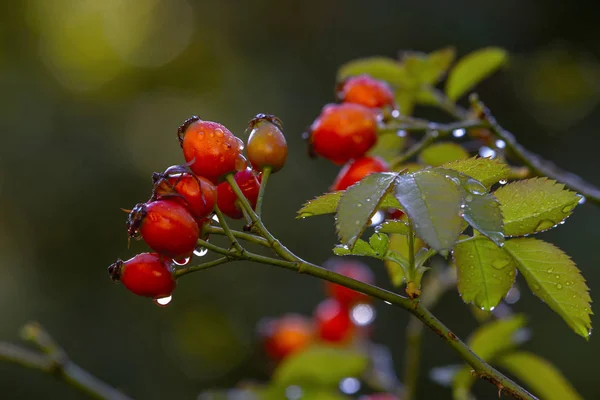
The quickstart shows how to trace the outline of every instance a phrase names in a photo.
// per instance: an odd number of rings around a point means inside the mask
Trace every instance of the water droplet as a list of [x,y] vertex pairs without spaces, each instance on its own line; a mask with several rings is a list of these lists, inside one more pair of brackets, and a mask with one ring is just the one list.
[[153,299],[153,302],[157,305],[161,307],[164,307],[168,305],[172,300],[172,296],[171,295],[166,297]]
[[407,132],[404,130],[398,130],[396,134],[399,137],[405,137],[407,136]]
[[240,138],[236,137],[235,137],[236,143],[237,141],[238,148],[241,152],[243,150],[245,146],[243,141]]
[[575,203],[575,204],[568,205],[563,208],[562,211],[562,212],[567,213],[571,212],[576,206],[579,203]]
[[556,275],[555,277],[556,279],[560,279],[560,275]]
[[224,133],[222,129],[220,128],[216,128],[215,131],[215,135],[219,138],[224,136]]
[[541,232],[549,229],[553,227],[555,224],[553,221],[549,220],[542,220],[536,227],[534,230],[536,231],[534,232]]
[[358,207],[362,207],[362,203],[357,203],[356,206]]
[[351,309],[350,316],[354,323],[359,326],[365,326],[369,324],[374,321],[376,315],[375,310],[371,305],[367,304],[358,304]]
[[510,262],[510,260],[506,258],[500,258],[492,261],[492,267],[496,269],[502,269],[508,266]]
[[572,285],[573,282],[572,281],[568,281],[564,284],[566,284],[566,286],[568,286]]
[[198,132],[197,137],[196,135],[197,140],[203,140],[204,138],[205,133],[203,131],[199,131],[201,132]]
[[356,225],[360,225],[361,223],[361,221],[360,220],[356,220],[355,223]]
[[364,201],[369,202],[371,201],[371,198],[365,198],[367,199]]
[[552,273],[554,271],[554,267],[553,269],[552,267],[547,270],[548,273]]
[[455,138],[459,138],[464,136],[466,134],[466,130],[464,129],[457,129],[453,131],[452,134]]
[[207,249],[203,247],[197,247],[193,252],[194,255],[198,257],[202,257],[204,256],[208,253],[208,249]]
[[507,184],[508,181],[505,179],[501,179],[499,182],[499,184],[503,185]]
[[481,195],[486,194],[487,190],[485,186],[479,182],[473,179],[469,179],[464,183],[464,187],[469,193],[477,195]]
[[391,111],[391,116],[394,118],[398,118],[400,115],[400,111],[395,109]]
[[532,283],[532,288],[535,292],[536,291],[540,290],[540,285],[535,283],[533,285]]
[[240,154],[237,155],[234,166],[236,170],[237,171],[241,171],[245,170],[248,166],[248,164],[247,160],[244,156],[244,155],[240,153]]
[[479,155],[484,158],[491,158],[491,159],[495,158],[496,154],[496,152],[492,149],[486,146],[482,146],[479,150]]
[[213,215],[212,220],[218,223],[220,222],[218,217],[217,215]]
[[506,142],[500,139],[496,140],[495,144],[498,149],[504,149],[506,146]]
[[469,195],[468,195],[465,197],[465,201],[470,202],[474,201],[473,200],[473,196]]
[[586,200],[585,196],[579,195],[578,195],[580,198],[578,202],[578,204],[583,204],[587,201]]
[[188,257],[180,260],[173,260],[174,264],[178,265],[179,266],[183,266],[188,264],[191,258],[192,257]]
[[388,305],[392,305],[392,303],[388,301],[384,301],[384,303]]
[[225,158],[222,154],[219,158],[219,162],[223,163],[225,160]]
[[439,132],[434,130],[435,131],[431,131],[430,133],[431,137],[436,138],[439,136]]
[[356,393],[360,390],[361,386],[361,385],[360,381],[356,378],[352,377],[348,377],[341,380],[339,384],[340,391],[344,392],[343,393],[351,395]]
[[562,283],[561,285],[560,283],[556,285],[556,288],[560,290],[561,288],[562,290],[563,285],[562,287]]

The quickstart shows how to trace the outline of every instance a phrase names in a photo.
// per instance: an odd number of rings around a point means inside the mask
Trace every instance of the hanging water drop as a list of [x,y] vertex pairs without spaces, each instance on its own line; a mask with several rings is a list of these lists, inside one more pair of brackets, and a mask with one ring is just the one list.
[[203,247],[197,247],[193,252],[194,255],[198,257],[202,257],[204,256],[208,253],[208,249],[207,249]]
[[508,183],[509,182],[505,179],[501,179],[499,182],[499,184],[504,185]]
[[178,260],[173,260],[173,263],[179,266],[184,266],[188,264],[191,258],[192,257],[186,257],[186,258]]
[[172,295],[169,296],[155,299],[153,299],[153,302],[157,305],[161,307],[164,307],[168,305],[172,300]]

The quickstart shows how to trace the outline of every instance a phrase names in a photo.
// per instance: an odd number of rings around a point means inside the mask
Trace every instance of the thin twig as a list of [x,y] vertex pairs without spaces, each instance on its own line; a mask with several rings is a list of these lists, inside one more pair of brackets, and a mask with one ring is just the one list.
[[261,182],[258,196],[255,209],[257,216],[260,217],[261,215],[262,205],[265,192],[268,181],[272,170],[270,166],[265,166],[262,171]]
[[190,273],[215,267],[228,262],[233,261],[230,257],[225,256],[214,260],[197,265],[185,267],[177,269],[174,274],[175,278],[179,278]]

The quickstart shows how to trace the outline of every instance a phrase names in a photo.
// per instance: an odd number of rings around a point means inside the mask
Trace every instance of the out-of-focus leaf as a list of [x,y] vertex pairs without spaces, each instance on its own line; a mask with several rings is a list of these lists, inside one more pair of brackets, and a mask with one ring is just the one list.
[[398,175],[394,173],[375,173],[367,176],[357,183],[349,187],[342,196],[338,204],[336,218],[336,226],[339,238],[342,244],[352,248],[354,244],[360,237],[386,194],[393,189],[395,180]]
[[500,357],[497,361],[498,365],[504,368],[517,378],[525,383],[539,398],[547,400],[577,400],[582,398],[562,374],[559,370],[546,360],[532,353],[526,352],[515,352]]
[[519,270],[526,280],[532,292],[547,304],[553,310],[560,315],[571,328],[578,334],[588,340],[591,330],[591,321],[590,316],[592,312],[590,304],[591,300],[589,289],[575,264],[568,255],[550,243],[531,238],[522,238],[506,241],[504,248],[512,257],[516,263]]
[[421,162],[429,165],[435,167],[454,161],[467,159],[469,158],[469,154],[463,147],[456,143],[450,142],[439,142],[429,146],[420,153],[419,157]]
[[496,159],[473,157],[468,159],[451,162],[440,166],[445,169],[450,169],[467,175],[480,182],[488,188],[492,185],[502,180],[507,180],[510,175],[510,168],[505,164]]
[[402,87],[410,83],[410,79],[404,67],[397,61],[393,59],[385,57],[372,57],[368,58],[364,58],[351,61],[343,65],[338,71],[337,78],[340,81],[349,77],[363,74],[367,74],[377,79],[384,80],[394,87]]
[[502,49],[493,47],[489,47],[471,53],[459,60],[450,73],[446,83],[446,94],[452,100],[456,100],[465,94],[481,81],[493,73],[505,63],[508,57],[506,51]]
[[565,189],[563,185],[547,178],[534,178],[525,180],[513,182],[498,189],[494,194],[501,204],[502,213],[504,218],[504,231],[507,236],[521,236],[545,231],[551,229],[571,215],[572,211],[578,204],[580,197],[574,192]]
[[461,191],[456,183],[442,175],[430,170],[424,170],[409,174],[400,175],[396,180],[396,197],[411,220],[417,235],[437,251],[444,251],[449,249],[453,246],[462,230],[462,219],[460,215],[462,200]]
[[375,156],[379,157],[383,159],[389,163],[401,152],[405,145],[406,141],[406,137],[399,135],[395,133],[383,133],[385,134],[380,134],[374,147],[367,153],[371,156]]
[[516,272],[516,265],[510,255],[487,238],[479,236],[458,244],[454,247],[453,254],[458,274],[458,289],[464,302],[468,303],[473,302],[476,306],[485,310],[493,310],[506,295],[514,283]]
[[406,236],[398,234],[391,234],[389,238],[388,249],[388,258],[383,262],[386,268],[390,277],[392,284],[397,287],[401,286],[404,282],[406,275],[404,268],[401,264],[408,264],[407,258],[408,256],[408,245]]

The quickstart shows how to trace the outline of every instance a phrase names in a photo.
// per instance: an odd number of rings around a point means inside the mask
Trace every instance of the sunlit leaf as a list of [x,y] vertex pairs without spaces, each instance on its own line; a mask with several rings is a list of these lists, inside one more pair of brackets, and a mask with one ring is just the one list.
[[408,234],[409,228],[407,223],[401,220],[387,220],[380,225],[376,228],[377,232],[386,233],[396,233],[405,235]]
[[[298,212],[297,218],[303,218],[327,214],[335,213],[337,209],[340,200],[345,191],[335,191],[337,192],[327,193],[317,197],[316,198],[305,203],[303,207]],[[378,207],[379,209],[392,208],[401,208],[400,204],[393,194],[387,194],[382,200]]]
[[383,256],[387,252],[388,248],[389,238],[387,234],[381,233],[374,233],[369,239],[369,244],[377,254]]
[[456,100],[465,94],[481,81],[490,75],[503,65],[507,59],[507,53],[502,49],[493,47],[489,47],[471,53],[459,60],[458,62],[450,72],[449,76],[446,82],[446,94],[452,100]]
[[352,255],[359,256],[375,257],[379,257],[378,253],[372,248],[370,244],[365,241],[359,238],[352,249],[347,246],[339,245],[334,248],[333,251],[335,255],[342,256]]
[[541,399],[550,400],[577,400],[582,398],[571,385],[557,368],[553,366],[550,362],[532,353],[524,352],[514,352],[500,357],[496,362],[525,384],[537,396]]
[[342,244],[352,248],[357,239],[359,239],[385,195],[393,188],[395,179],[398,175],[394,173],[375,173],[367,176],[357,183],[349,187],[342,196],[337,207],[336,224],[338,235]]
[[340,81],[349,77],[363,74],[367,74],[377,79],[384,80],[394,87],[401,87],[406,86],[410,79],[406,72],[405,68],[397,61],[393,59],[385,57],[371,57],[369,58],[364,58],[351,61],[343,65],[338,71],[337,77]]
[[311,386],[326,386],[337,387],[341,379],[346,377],[359,376],[365,371],[368,365],[368,359],[367,355],[354,349],[329,346],[314,346],[301,352],[295,353],[283,361],[274,372],[272,379],[273,383],[282,387],[286,387],[290,385]]
[[591,323],[590,316],[592,312],[590,304],[591,300],[588,287],[575,264],[568,255],[550,243],[531,238],[521,238],[507,241],[504,247],[514,260],[519,270],[526,280],[532,292],[547,304],[553,310],[560,315],[575,332],[587,339],[591,332]]
[[547,178],[533,178],[526,180],[513,182],[498,189],[494,194],[501,204],[502,213],[504,218],[504,231],[506,236],[519,236],[541,232],[552,228],[566,219],[577,205],[580,199],[577,194],[564,188],[564,185]]
[[509,254],[485,237],[480,236],[457,244],[453,250],[453,254],[458,274],[458,289],[464,302],[468,303],[473,302],[476,306],[485,310],[493,310],[506,295],[514,283],[516,272],[516,265]]
[[475,157],[471,158],[452,162],[442,165],[442,168],[449,169],[465,174],[480,182],[488,188],[499,181],[508,179],[510,175],[510,170],[508,166],[497,159]]

